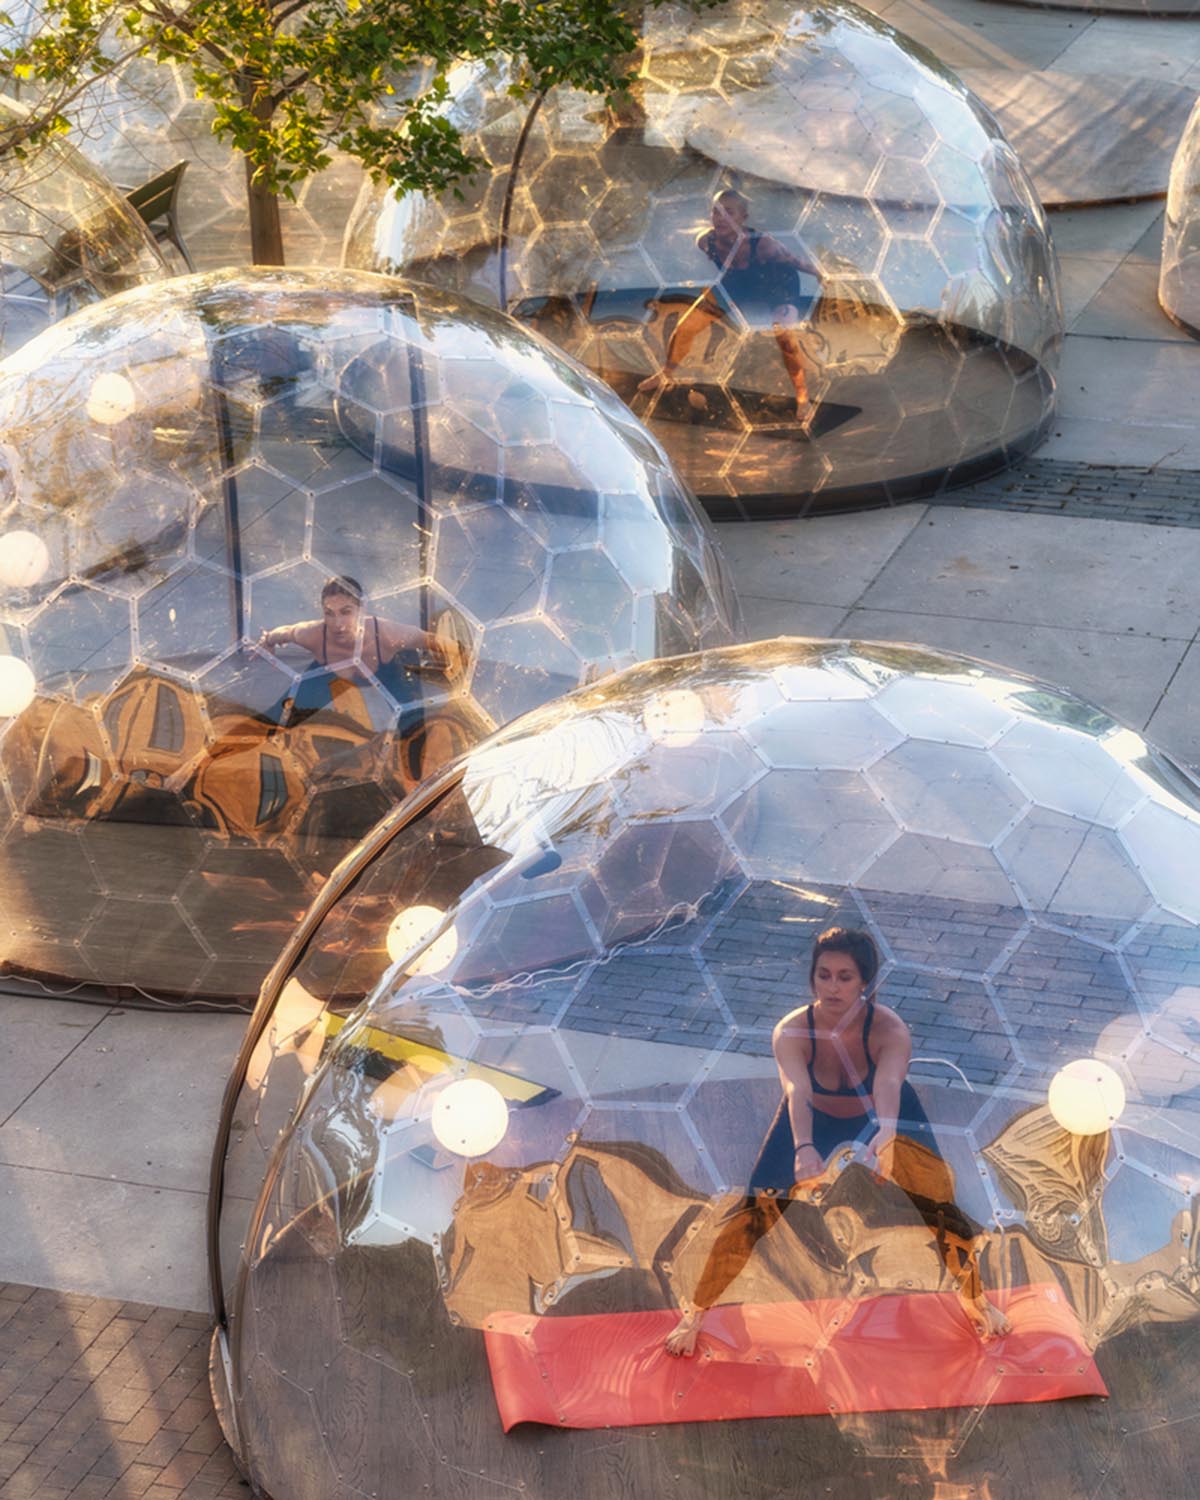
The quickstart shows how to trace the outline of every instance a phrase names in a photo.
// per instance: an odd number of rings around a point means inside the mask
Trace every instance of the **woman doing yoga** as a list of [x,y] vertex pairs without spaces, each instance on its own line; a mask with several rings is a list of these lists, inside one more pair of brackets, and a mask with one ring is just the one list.
[[[855,929],[829,928],[817,937],[810,967],[811,1003],[788,1013],[775,1028],[772,1044],[784,1095],[750,1176],[747,1197],[725,1217],[692,1299],[665,1346],[670,1354],[691,1355],[704,1315],[744,1267],[754,1247],[786,1211],[791,1198],[809,1197],[833,1150],[848,1143],[864,1143],[863,1161],[905,1190],[936,1235],[938,1247],[979,1333],[986,1338],[1008,1331],[1006,1318],[981,1292],[973,1238],[960,1211],[943,1196],[929,1196],[927,1170],[919,1183],[896,1139],[917,1143],[911,1159],[939,1157],[930,1122],[907,1075],[912,1051],[911,1033],[899,1014],[874,1000],[872,992],[879,968],[878,953],[869,934]],[[937,1175],[950,1182],[948,1167]]]
[[460,670],[462,656],[456,644],[428,631],[391,621],[365,611],[363,585],[345,574],[328,578],[321,591],[322,619],[275,627],[260,634],[258,645],[273,652],[282,645],[297,645],[313,656],[304,681],[269,712],[276,720],[293,720],[332,704],[334,684],[340,681],[376,681],[389,693],[399,709],[399,729],[410,733],[422,719],[422,698],[418,669],[423,656],[447,672]]
[[[816,291],[801,292],[797,271],[812,277],[819,289],[821,269],[805,249],[796,255],[773,237],[749,227],[750,202],[742,193],[726,188],[712,202],[711,227],[697,238],[696,246],[718,270],[714,286],[721,286],[728,301],[736,306],[749,328],[771,327],[794,392],[796,417],[802,422],[810,416],[808,377],[811,363],[800,334],[815,303]],[[663,390],[674,384],[678,367],[687,360],[695,345],[716,324],[726,323],[726,307],[709,291],[702,292],[678,320],[670,336],[663,368],[640,382],[638,392],[646,393]]]

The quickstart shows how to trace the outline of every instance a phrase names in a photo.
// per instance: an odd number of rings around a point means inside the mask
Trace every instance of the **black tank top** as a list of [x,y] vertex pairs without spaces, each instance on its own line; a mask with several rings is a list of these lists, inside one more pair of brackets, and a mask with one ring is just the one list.
[[[378,620],[377,616],[371,617],[374,630],[377,665],[373,675],[401,708],[421,697],[419,681],[402,656],[415,657],[416,653],[399,651],[387,661],[383,661]],[[321,666],[328,666],[327,625],[323,625]]]
[[867,1000],[862,1032],[862,1042],[864,1054],[867,1060],[867,1071],[859,1085],[844,1085],[831,1089],[822,1085],[815,1076],[816,1039],[812,1004],[806,1009],[810,1041],[810,1054],[808,1069],[812,1093],[818,1095],[845,1097],[863,1097],[873,1094],[876,1066],[869,1049],[869,1037],[874,1015],[874,1001]]
[[777,261],[764,261],[759,258],[759,247],[763,237],[759,231],[747,230],[748,258],[745,267],[731,264],[717,251],[715,237],[711,232],[702,238],[701,247],[706,255],[720,270],[720,282],[731,300],[741,306],[762,304],[769,307],[796,302],[798,295],[798,278],[795,268]]

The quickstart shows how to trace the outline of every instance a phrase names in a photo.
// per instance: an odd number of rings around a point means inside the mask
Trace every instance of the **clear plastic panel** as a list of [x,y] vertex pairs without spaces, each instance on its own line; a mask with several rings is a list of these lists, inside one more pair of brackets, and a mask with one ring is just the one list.
[[1159,301],[1169,316],[1195,336],[1200,336],[1200,104],[1192,112],[1173,158],[1168,189],[1159,283]]
[[[0,358],[8,356],[50,325],[74,311],[129,288],[165,278],[169,271],[153,238],[122,192],[75,148],[54,137],[34,149],[0,155]],[[24,107],[7,97],[0,101],[0,130],[20,125],[26,114]]]

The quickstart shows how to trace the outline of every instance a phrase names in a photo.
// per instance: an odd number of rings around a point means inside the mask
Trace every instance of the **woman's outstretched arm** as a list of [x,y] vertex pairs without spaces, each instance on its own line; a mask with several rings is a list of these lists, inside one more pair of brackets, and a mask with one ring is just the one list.
[[387,662],[399,651],[425,652],[442,667],[449,668],[458,666],[460,649],[454,641],[443,639],[433,632],[380,617],[378,621],[383,658]]
[[795,1182],[802,1182],[819,1175],[824,1168],[823,1158],[814,1145],[811,1083],[808,1072],[807,1031],[800,1019],[805,1013],[803,1009],[791,1013],[778,1023],[772,1036],[772,1045],[791,1128],[794,1147],[793,1176]]
[[771,235],[763,233],[759,242],[759,255],[762,261],[788,265],[819,278],[821,274],[819,266],[807,246],[802,243],[800,253],[796,253],[789,250]]
[[899,1119],[901,1094],[912,1056],[911,1034],[907,1026],[894,1011],[877,1006],[870,1043],[875,1062],[873,1104],[878,1124],[876,1132],[867,1144],[865,1159],[868,1165],[878,1165],[885,1175],[890,1175],[890,1148],[896,1137]]
[[306,621],[277,627],[261,632],[257,642],[259,646],[272,651],[282,645],[294,644],[316,655],[322,629],[321,621]]

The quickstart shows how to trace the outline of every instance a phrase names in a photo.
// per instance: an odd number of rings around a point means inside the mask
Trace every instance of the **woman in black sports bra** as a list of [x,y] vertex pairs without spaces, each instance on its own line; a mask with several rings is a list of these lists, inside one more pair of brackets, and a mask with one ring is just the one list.
[[[727,1215],[686,1311],[665,1344],[669,1354],[691,1355],[705,1311],[712,1306],[742,1269],[757,1244],[824,1170],[828,1156],[847,1143],[865,1144],[864,1162],[890,1178],[897,1136],[916,1142],[928,1157],[940,1157],[928,1116],[906,1076],[912,1053],[911,1033],[899,1015],[870,995],[880,964],[871,936],[857,929],[829,928],[816,938],[810,968],[811,1003],[789,1013],[775,1028],[772,1045],[784,1094],[750,1175],[747,1197]],[[976,1229],[950,1201],[950,1186],[935,1200],[897,1174],[896,1179],[934,1231],[939,1248],[980,1336],[990,1337],[1007,1332],[1007,1320],[983,1293],[977,1266]],[[811,1227],[819,1254],[826,1232],[822,1223]],[[839,1253],[828,1244],[825,1249],[835,1260]],[[943,1180],[953,1185],[947,1168]]]
[[750,1190],[787,1192],[793,1184],[819,1174],[832,1150],[845,1143],[867,1143],[866,1162],[875,1165],[899,1132],[936,1151],[932,1128],[916,1093],[906,1077],[912,1050],[910,1031],[898,1014],[870,997],[880,962],[873,942],[865,932],[837,927],[821,933],[815,944],[810,969],[811,1003],[786,1015],[774,1030],[773,1047],[784,1095],[751,1175]]
[[278,627],[264,632],[257,643],[270,651],[283,644],[295,644],[310,652],[312,660],[295,692],[285,696],[269,714],[279,722],[291,722],[332,703],[332,684],[339,680],[373,680],[383,687],[397,706],[396,730],[406,735],[420,726],[422,715],[422,690],[417,670],[424,655],[448,669],[457,664],[451,659],[458,648],[429,632],[363,613],[364,594],[357,580],[343,575],[327,579],[321,592],[322,619]]

